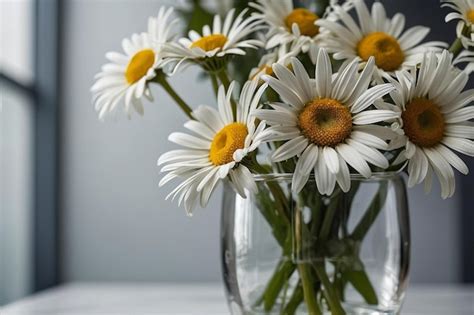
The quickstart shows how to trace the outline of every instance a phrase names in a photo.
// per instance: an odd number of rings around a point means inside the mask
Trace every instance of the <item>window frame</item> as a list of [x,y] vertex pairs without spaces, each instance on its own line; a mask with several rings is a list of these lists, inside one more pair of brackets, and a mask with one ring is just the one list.
[[34,152],[33,163],[33,177],[32,241],[32,270],[31,289],[35,292],[57,285],[60,281],[59,264],[58,188],[59,160],[58,154],[59,150],[59,108],[58,104],[59,94],[58,80],[59,76],[59,46],[60,30],[59,26],[61,6],[60,0],[32,0],[33,8],[32,16],[33,20],[33,39],[34,75],[33,82],[23,82],[5,73],[0,72],[0,81],[5,87],[29,98],[33,107]]
[[61,0],[35,0],[35,63],[36,110],[35,114],[35,146],[34,169],[35,179],[34,198],[35,198],[33,243],[34,251],[33,288],[35,292],[57,285],[60,281],[59,267],[59,211],[58,207],[59,153],[59,79],[59,68],[60,46],[59,48]]

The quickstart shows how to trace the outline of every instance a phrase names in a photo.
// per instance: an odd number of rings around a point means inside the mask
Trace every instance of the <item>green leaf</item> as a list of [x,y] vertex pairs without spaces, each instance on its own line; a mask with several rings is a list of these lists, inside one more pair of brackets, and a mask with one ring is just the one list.
[[358,291],[368,304],[374,305],[378,305],[378,299],[375,291],[365,271],[363,270],[351,270],[343,273],[343,277],[352,284],[357,291]]

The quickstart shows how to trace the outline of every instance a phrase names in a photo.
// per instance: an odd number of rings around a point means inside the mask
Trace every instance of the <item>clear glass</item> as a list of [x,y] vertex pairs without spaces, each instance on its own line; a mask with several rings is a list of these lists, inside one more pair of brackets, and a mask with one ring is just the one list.
[[1,93],[0,98],[0,305],[13,301],[26,295],[31,292],[32,244],[33,239],[31,234],[33,215],[32,209],[33,191],[33,109],[30,99],[25,95],[9,89],[0,82]]
[[410,239],[408,209],[404,181],[398,173],[376,174],[369,180],[356,176],[351,177],[351,190],[345,194],[337,187],[331,196],[323,196],[318,193],[313,178],[299,194],[291,194],[291,174],[256,176],[258,192],[243,199],[233,191],[229,184],[225,186],[221,222],[221,236],[223,276],[228,301],[232,314],[399,314],[408,280],[408,272],[410,253]]

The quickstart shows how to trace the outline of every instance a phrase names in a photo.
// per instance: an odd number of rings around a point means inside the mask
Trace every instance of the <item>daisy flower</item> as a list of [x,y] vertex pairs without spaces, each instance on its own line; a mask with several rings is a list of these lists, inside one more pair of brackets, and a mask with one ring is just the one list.
[[224,57],[231,55],[245,55],[245,49],[248,48],[256,49],[262,45],[261,41],[254,39],[245,39],[252,33],[259,29],[260,21],[253,17],[247,18],[243,18],[248,10],[243,10],[234,20],[235,8],[228,12],[223,22],[218,14],[214,16],[212,28],[208,25],[205,25],[202,30],[202,35],[192,29],[189,33],[187,37],[179,39],[178,43],[170,43],[165,46],[166,56],[179,62],[174,69],[177,69],[182,62],[199,64],[211,71],[215,71],[220,70],[225,62]]
[[370,125],[375,123],[399,117],[399,113],[388,110],[367,110],[375,101],[390,92],[394,88],[392,84],[383,84],[368,88],[374,69],[374,59],[370,58],[362,72],[358,74],[358,59],[344,65],[338,73],[333,75],[329,56],[325,50],[321,49],[318,54],[314,79],[310,78],[301,62],[293,57],[291,61],[293,72],[278,63],[272,67],[276,77],[264,76],[263,78],[280,96],[284,103],[270,103],[271,109],[257,109],[254,114],[271,126],[265,132],[264,141],[287,141],[274,151],[271,157],[272,161],[279,162],[294,157],[298,158],[292,181],[292,188],[296,193],[302,190],[313,169],[318,189],[322,194],[332,194],[336,181],[345,193],[350,189],[350,178],[349,165],[365,177],[370,177],[372,172],[368,163],[385,169],[388,165],[388,160],[376,149],[387,149],[387,144],[380,135],[385,127]]
[[440,51],[439,46],[446,46],[441,42],[430,42],[419,44],[429,32],[429,27],[416,26],[403,32],[405,24],[405,18],[403,14],[398,13],[391,19],[387,17],[383,5],[377,1],[373,4],[371,14],[363,0],[354,0],[353,3],[357,13],[359,24],[345,10],[335,7],[335,14],[339,14],[339,22],[330,21],[322,19],[315,22],[322,30],[321,45],[327,48],[329,52],[334,53],[334,59],[351,60],[356,57],[365,63],[371,57],[375,57],[375,63],[379,71],[389,73],[415,65],[421,61],[424,52],[428,50]]
[[469,172],[465,164],[452,150],[474,157],[474,125],[469,120],[474,118],[474,106],[469,106],[474,99],[474,89],[463,91],[468,81],[468,74],[452,66],[452,55],[445,50],[440,57],[433,53],[425,55],[418,73],[414,70],[410,72],[405,71],[397,72],[398,84],[394,79],[393,82],[398,88],[390,94],[396,106],[384,104],[386,109],[392,108],[401,113],[400,136],[391,147],[403,147],[402,151],[394,163],[399,163],[408,159],[409,188],[425,180],[425,190],[430,192],[432,180],[432,172],[436,174],[441,184],[443,199],[452,196],[455,190],[455,180],[453,167],[465,175]]
[[295,41],[290,45],[288,44],[280,46],[273,51],[263,56],[262,57],[257,67],[253,68],[250,72],[249,79],[254,80],[260,80],[262,75],[273,75],[273,71],[272,66],[274,63],[278,63],[288,67],[290,64],[290,58],[295,57],[301,52],[301,48],[303,43],[302,41]]
[[[460,38],[463,45],[466,49],[474,45],[474,0],[441,0],[442,4],[442,7],[449,7],[455,11],[448,14],[447,15],[444,21],[449,22],[453,20],[459,20],[456,29],[457,36]],[[467,30],[468,34],[464,34]]]
[[187,122],[185,127],[196,134],[174,133],[169,136],[169,140],[186,148],[167,152],[158,159],[158,165],[166,164],[161,171],[167,173],[160,182],[160,187],[173,179],[184,179],[166,198],[175,198],[179,196],[179,204],[184,203],[186,211],[190,214],[199,199],[202,208],[206,205],[218,182],[228,176],[234,188],[242,197],[246,196],[246,189],[253,191],[256,187],[252,175],[247,167],[240,163],[248,153],[252,152],[258,147],[265,124],[262,120],[257,126],[255,118],[248,114],[256,108],[267,85],[258,88],[258,81],[248,81],[243,88],[238,102],[235,117],[232,110],[231,100],[234,83],[230,84],[227,94],[221,85],[218,91],[218,110],[208,106],[201,106],[192,113],[195,119]]
[[106,64],[102,67],[102,71],[95,76],[96,81],[90,90],[93,94],[93,101],[95,108],[99,113],[99,118],[103,119],[106,114],[114,111],[122,100],[124,100],[125,110],[129,118],[134,110],[142,116],[144,111],[141,99],[144,97],[151,101],[153,100],[151,92],[148,86],[148,82],[156,76],[157,70],[162,68],[164,64],[159,52],[159,46],[171,39],[170,31],[177,20],[170,21],[170,17],[173,11],[172,7],[166,10],[163,6],[159,11],[157,18],[151,17],[149,20],[147,33],[135,34],[129,39],[127,38],[122,41],[122,46],[124,53],[112,52],[107,53],[106,58],[111,62]]
[[[266,36],[268,40],[266,44],[266,49],[270,49],[282,45],[286,45],[296,41],[303,41],[302,51],[305,53],[311,49],[309,48],[315,45],[319,32],[319,27],[314,23],[321,18],[310,10],[306,8],[295,8],[292,0],[257,0],[248,4],[255,8],[258,12],[252,14],[270,27]],[[331,5],[327,7],[324,17],[330,20],[334,20],[338,17],[332,13],[331,8],[339,2],[335,0],[331,0]],[[352,5],[352,1],[347,1],[340,7],[347,11]]]
[[[258,11],[251,15],[270,26],[267,34],[268,40],[266,44],[266,49],[270,49],[280,45],[284,45],[289,44],[300,38],[304,39],[308,43],[313,42],[319,33],[319,27],[315,25],[315,21],[320,18],[316,14],[305,8],[294,8],[292,0],[257,0],[257,2],[248,3]],[[308,45],[305,45],[304,52],[308,51]]]

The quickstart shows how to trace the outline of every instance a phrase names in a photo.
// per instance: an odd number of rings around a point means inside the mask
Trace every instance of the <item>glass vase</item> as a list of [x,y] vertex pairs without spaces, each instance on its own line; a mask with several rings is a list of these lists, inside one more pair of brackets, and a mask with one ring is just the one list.
[[236,194],[228,183],[225,185],[221,221],[221,246],[223,278],[229,307],[232,314],[372,314],[399,314],[408,280],[410,237],[406,189],[403,179],[398,173],[375,174],[370,180],[357,176],[351,176],[351,188],[346,194],[337,187],[329,197],[318,193],[314,178],[310,178],[303,190],[297,194],[290,192],[292,174],[257,175],[255,179],[259,190],[245,199]]

